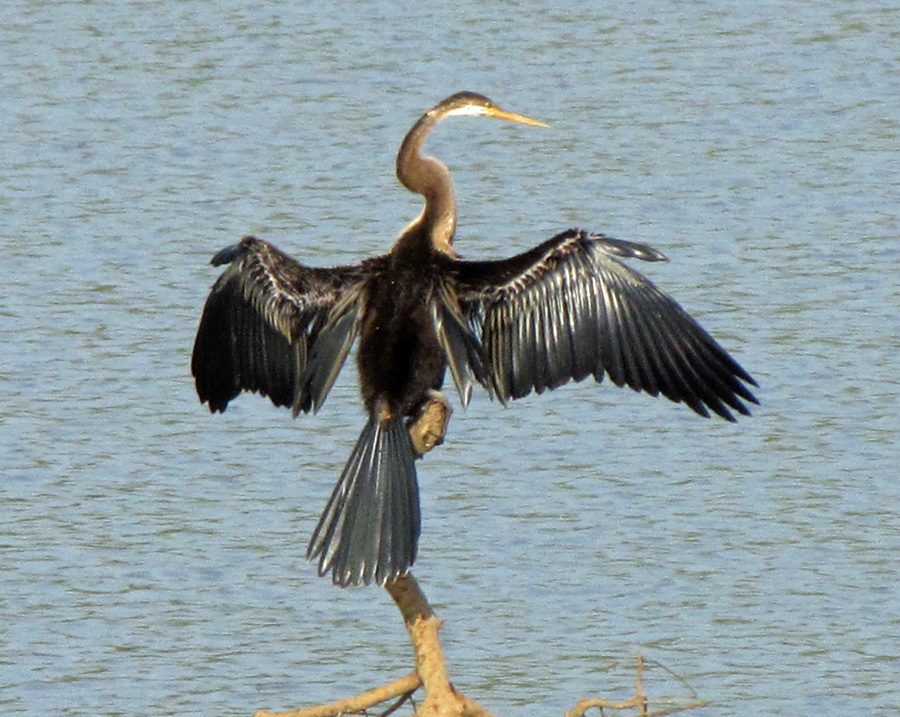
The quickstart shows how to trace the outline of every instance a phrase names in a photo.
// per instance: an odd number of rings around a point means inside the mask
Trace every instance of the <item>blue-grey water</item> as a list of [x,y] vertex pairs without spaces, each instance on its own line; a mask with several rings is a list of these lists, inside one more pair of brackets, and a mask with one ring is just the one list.
[[[295,420],[255,396],[243,396],[216,418],[196,401],[188,356],[206,292],[218,273],[207,263],[215,251],[252,232],[312,264],[350,262],[385,249],[420,206],[393,178],[393,157],[404,132],[421,112],[450,92],[468,88],[551,124],[550,130],[461,118],[441,125],[428,146],[453,168],[461,207],[457,248],[468,257],[497,257],[526,248],[572,225],[653,244],[672,262],[639,267],[686,306],[758,378],[762,405],[738,425],[699,418],[683,407],[605,385],[579,384],[501,408],[481,393],[453,418],[447,443],[420,463],[425,528],[415,573],[446,623],[442,633],[454,683],[500,715],[558,715],[583,697],[627,698],[637,651],[682,675],[711,707],[696,714],[893,715],[900,709],[900,452],[897,447],[900,358],[900,12],[890,2],[563,2],[349,3],[160,1],[111,3],[14,0],[0,7],[0,205],[3,249],[0,303],[0,706],[6,714],[237,715],[327,701],[406,674],[413,664],[404,629],[384,590],[335,588],[304,561],[305,544],[363,421],[350,365],[319,415]],[[687,689],[658,670],[647,676],[650,697],[683,697]]]

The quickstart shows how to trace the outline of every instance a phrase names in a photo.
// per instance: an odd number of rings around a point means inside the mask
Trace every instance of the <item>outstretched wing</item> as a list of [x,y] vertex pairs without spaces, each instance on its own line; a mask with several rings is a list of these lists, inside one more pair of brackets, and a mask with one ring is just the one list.
[[305,267],[267,242],[254,237],[246,237],[240,243],[222,250],[211,260],[214,266],[229,265],[214,285],[204,308],[193,350],[192,371],[200,401],[208,403],[211,411],[224,411],[228,403],[243,390],[256,392],[269,397],[275,405],[291,407],[295,415],[300,411],[317,410],[325,398],[357,333],[362,309],[362,287],[368,263],[380,261],[376,258],[362,265],[327,268]]
[[650,247],[571,229],[518,256],[496,262],[455,262],[460,305],[474,331],[482,337],[485,384],[501,401],[554,388],[570,380],[579,381],[592,374],[598,382],[606,375],[616,384],[683,402],[705,417],[710,409],[727,420],[735,420],[729,408],[749,416],[743,401],[758,403],[745,384],[757,385],[748,373],[674,300],[615,257],[635,258],[650,261],[666,260],[664,256]]

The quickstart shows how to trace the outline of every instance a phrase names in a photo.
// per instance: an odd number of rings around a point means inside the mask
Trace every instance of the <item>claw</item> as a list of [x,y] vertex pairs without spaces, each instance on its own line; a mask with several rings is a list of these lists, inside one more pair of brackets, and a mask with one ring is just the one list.
[[418,414],[408,422],[407,427],[415,449],[420,457],[443,442],[452,412],[452,407],[444,395],[437,391],[432,390],[419,409]]

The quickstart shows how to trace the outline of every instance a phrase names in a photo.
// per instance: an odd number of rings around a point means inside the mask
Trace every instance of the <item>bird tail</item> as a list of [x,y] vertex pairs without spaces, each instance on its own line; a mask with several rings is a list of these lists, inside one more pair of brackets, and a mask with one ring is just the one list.
[[406,573],[415,560],[420,527],[419,499],[414,450],[402,416],[397,415],[381,420],[374,415],[370,415],[312,536],[307,552],[307,559],[318,559],[318,572],[321,577],[331,571],[334,583],[343,587],[375,581],[379,585]]

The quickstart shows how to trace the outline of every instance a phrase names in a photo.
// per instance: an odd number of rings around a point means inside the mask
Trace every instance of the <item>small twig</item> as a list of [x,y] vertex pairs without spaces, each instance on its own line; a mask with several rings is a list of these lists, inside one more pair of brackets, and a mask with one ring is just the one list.
[[[635,694],[628,700],[616,702],[603,699],[587,699],[579,701],[570,711],[566,712],[565,717],[582,717],[590,709],[598,709],[601,715],[605,715],[604,708],[616,711],[630,709],[637,710],[636,714],[642,717],[659,717],[696,708],[707,706],[709,702],[703,701],[697,701],[689,702],[677,699],[667,699],[649,700],[645,695],[643,681],[645,662],[642,654],[638,653],[637,658],[635,685]],[[696,693],[684,679],[661,664],[654,661],[653,665],[661,668],[677,679],[691,691],[691,699],[696,701]],[[648,710],[651,705],[655,706],[670,705],[661,709]]]
[[[650,664],[663,670],[683,685],[690,693],[690,699],[697,699],[697,694],[693,687],[687,682],[687,680],[680,675],[659,662],[650,660]],[[643,660],[639,653],[639,657]]]
[[412,701],[412,697],[415,691],[416,690],[410,690],[401,696],[396,702],[383,712],[381,713],[379,717],[388,717],[408,701]]

